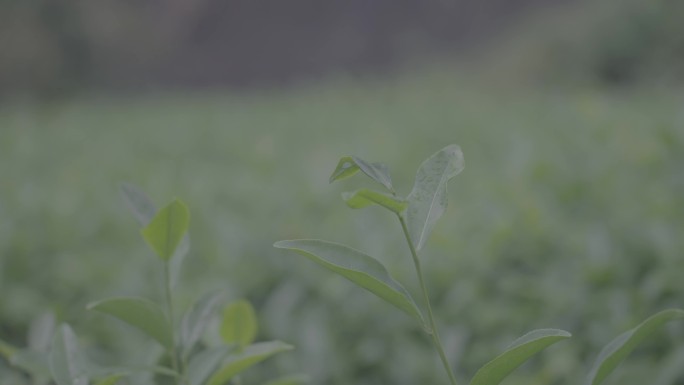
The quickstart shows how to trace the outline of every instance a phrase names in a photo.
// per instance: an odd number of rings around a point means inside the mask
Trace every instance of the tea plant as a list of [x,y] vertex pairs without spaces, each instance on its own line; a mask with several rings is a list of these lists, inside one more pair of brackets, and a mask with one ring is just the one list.
[[[440,339],[422,269],[419,253],[425,245],[436,223],[447,208],[447,182],[464,169],[464,159],[461,149],[456,145],[450,145],[439,151],[423,162],[418,170],[412,191],[405,198],[398,195],[393,187],[388,167],[381,163],[371,163],[354,156],[342,157],[330,178],[331,182],[352,176],[360,171],[368,177],[383,186],[386,192],[364,189],[341,194],[348,207],[356,209],[377,205],[393,213],[396,217],[401,228],[413,262],[423,301],[423,310],[418,306],[409,292],[389,274],[387,270],[378,260],[357,250],[341,244],[320,240],[309,239],[287,240],[276,242],[275,247],[294,251],[329,269],[374,294],[413,317],[431,339],[451,385],[456,385],[457,381]],[[552,344],[571,337],[569,332],[557,329],[540,329],[529,332],[513,342],[508,349],[478,370],[471,380],[470,385],[496,385],[527,360]],[[677,309],[669,309],[656,314],[633,329],[620,335],[606,346],[600,353],[586,380],[587,385],[599,385],[637,345],[651,333],[670,320],[684,318],[684,311]]]
[[[148,299],[137,297],[119,297],[106,299],[89,304],[88,309],[114,317],[139,330],[162,347],[164,352],[155,365],[150,367],[102,367],[90,361],[81,351],[76,335],[67,323],[57,327],[53,315],[46,315],[39,318],[29,327],[28,348],[19,349],[0,341],[0,352],[10,363],[26,372],[35,385],[47,384],[51,381],[58,385],[87,385],[94,377],[96,385],[114,385],[135,374],[146,373],[150,376],[157,376],[160,383],[179,385],[210,385],[241,384],[239,373],[278,353],[291,350],[292,346],[280,341],[254,342],[257,334],[257,322],[254,310],[249,302],[240,299],[224,308],[219,333],[222,341],[215,343],[201,343],[201,339],[225,296],[220,292],[209,293],[194,304],[177,323],[173,294],[184,259],[190,248],[188,232],[190,213],[185,204],[177,199],[158,211],[146,195],[133,185],[123,184],[122,191],[125,201],[142,227],[141,233],[144,239],[158,257],[164,274],[164,307]],[[300,385],[307,381],[302,375],[284,377],[270,382],[269,385]]]

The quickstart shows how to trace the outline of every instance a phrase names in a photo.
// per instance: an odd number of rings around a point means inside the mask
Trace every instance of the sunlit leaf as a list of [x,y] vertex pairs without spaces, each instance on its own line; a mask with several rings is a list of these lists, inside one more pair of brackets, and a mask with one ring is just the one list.
[[363,208],[373,205],[379,205],[386,208],[391,211],[396,213],[400,213],[404,211],[408,205],[408,202],[387,194],[368,189],[360,189],[350,193],[348,192],[341,195],[349,207],[356,209]]
[[620,335],[603,348],[595,362],[585,383],[588,385],[596,385],[602,383],[607,376],[612,373],[621,362],[646,338],[666,323],[672,320],[684,318],[684,311],[679,309],[668,309],[653,315],[636,327]]
[[241,349],[252,343],[256,336],[258,327],[255,312],[252,306],[248,301],[241,300],[227,306],[224,310],[223,317],[220,329],[220,333],[223,340],[226,344],[237,344]]
[[329,181],[331,182],[349,177],[355,174],[360,170],[373,180],[381,184],[390,191],[394,192],[388,168],[384,163],[369,163],[360,158],[353,156],[346,156],[341,158],[331,176]]
[[190,385],[203,385],[212,373],[216,371],[224,360],[233,349],[233,348],[225,345],[205,350],[195,355],[189,362],[186,375]]
[[[149,197],[138,187],[129,183],[122,183],[120,187],[121,193],[126,204],[137,220],[143,227],[147,226],[157,213],[156,207]],[[171,286],[175,287],[177,283],[181,268],[185,257],[189,251],[190,247],[190,239],[187,232],[179,244],[170,260],[171,280]]]
[[181,342],[185,355],[189,354],[192,349],[199,340],[204,332],[216,309],[224,297],[224,293],[219,291],[209,293],[201,298],[184,316],[181,325]]
[[175,200],[168,205],[160,210],[145,228],[142,229],[142,234],[144,238],[161,259],[167,261],[172,257],[178,246],[188,229],[190,215],[187,206],[179,200]]
[[54,381],[59,385],[87,385],[88,381],[87,368],[83,357],[80,350],[76,336],[68,325],[64,324],[58,328],[54,335],[49,358],[49,365]]
[[420,321],[421,325],[424,325],[422,314],[406,289],[392,278],[382,264],[375,259],[359,251],[340,244],[319,240],[290,240],[275,242],[274,247],[292,250],[339,274],[397,307]]
[[413,188],[407,199],[409,203],[407,214],[407,224],[410,236],[417,250],[422,249],[435,225],[446,209],[448,204],[447,189],[447,182],[463,170],[464,166],[464,159],[460,147],[456,145],[450,145],[439,151],[423,162],[417,173]]
[[161,309],[153,302],[143,298],[123,297],[107,299],[88,305],[88,309],[104,313],[114,317],[138,329],[154,339],[168,349],[171,349],[173,345],[173,334],[167,317]]
[[509,348],[503,353],[479,369],[471,381],[471,385],[497,385],[513,371],[533,356],[547,347],[561,340],[566,339],[571,337],[570,333],[562,330],[552,329],[538,329],[530,332],[513,342]]
[[270,342],[264,342],[253,344],[247,347],[241,352],[235,355],[231,355],[219,370],[213,374],[206,385],[224,385],[237,374],[253,366],[278,353],[285,351],[292,350],[292,346],[279,341],[272,341]]

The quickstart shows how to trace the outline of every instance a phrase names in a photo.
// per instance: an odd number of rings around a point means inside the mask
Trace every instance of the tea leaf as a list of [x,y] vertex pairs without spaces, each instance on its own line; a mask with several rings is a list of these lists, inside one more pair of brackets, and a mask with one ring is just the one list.
[[232,348],[227,346],[222,346],[205,350],[195,355],[189,362],[187,370],[187,377],[190,385],[203,385],[207,379],[219,366],[232,350]]
[[513,342],[509,348],[503,353],[479,369],[471,381],[470,385],[497,385],[514,370],[525,362],[534,355],[551,345],[561,340],[566,339],[571,337],[570,333],[562,330],[552,329],[538,329],[530,332]]
[[408,205],[408,202],[389,195],[368,189],[361,189],[350,193],[343,193],[342,197],[349,207],[356,209],[362,208],[376,204],[384,207],[389,210],[398,214],[404,211]]
[[[157,211],[155,205],[145,193],[135,185],[128,183],[121,183],[120,190],[126,204],[137,220],[143,227],[148,225],[155,215]],[[183,261],[190,248],[190,239],[188,234],[186,233],[171,258],[170,266],[171,274],[171,286],[175,287],[177,283]]]
[[339,274],[397,307],[420,321],[421,325],[425,325],[420,311],[408,291],[391,277],[383,265],[375,259],[356,250],[340,244],[319,240],[289,240],[276,242],[274,246],[278,248],[288,249],[299,253],[319,264]]
[[353,156],[346,156],[341,158],[336,168],[333,172],[330,178],[330,182],[331,182],[349,177],[355,174],[360,170],[369,177],[375,181],[381,184],[390,191],[394,192],[388,168],[384,163],[369,163],[360,158]]
[[220,330],[221,337],[226,344],[237,344],[241,349],[252,343],[255,339],[258,327],[255,313],[251,304],[243,299],[227,306],[223,313],[223,318]]
[[57,385],[88,385],[88,380],[87,371],[85,362],[79,348],[77,339],[71,328],[64,323],[56,332],[53,339],[51,350],[49,357],[49,365],[53,378]]
[[239,373],[278,353],[285,351],[292,350],[293,347],[280,341],[272,341],[270,342],[264,342],[253,344],[247,347],[241,352],[235,355],[230,356],[225,364],[215,373],[211,377],[206,385],[224,385],[232,378]]
[[639,344],[639,343],[666,323],[672,320],[684,318],[684,310],[676,309],[669,309],[660,312],[650,317],[636,327],[620,335],[603,348],[595,362],[585,383],[588,385],[596,385],[602,383],[607,376],[613,372],[616,368]]
[[183,318],[181,326],[181,341],[184,351],[184,355],[187,355],[201,337],[214,312],[224,296],[224,292],[212,292],[203,297],[187,312]]
[[417,251],[422,249],[437,221],[445,211],[448,203],[447,190],[447,182],[463,170],[464,166],[464,159],[460,147],[456,145],[450,145],[439,151],[423,162],[417,173],[413,189],[407,199],[409,203],[407,214],[407,224],[411,238]]
[[173,256],[179,244],[187,231],[189,223],[189,211],[186,205],[179,200],[175,200],[168,205],[160,210],[150,222],[147,226],[142,229],[142,235],[147,242],[162,260],[167,261]]
[[88,309],[104,313],[114,317],[138,329],[154,339],[167,349],[171,349],[173,345],[173,334],[168,319],[161,309],[155,303],[143,298],[123,297],[107,299],[88,305]]

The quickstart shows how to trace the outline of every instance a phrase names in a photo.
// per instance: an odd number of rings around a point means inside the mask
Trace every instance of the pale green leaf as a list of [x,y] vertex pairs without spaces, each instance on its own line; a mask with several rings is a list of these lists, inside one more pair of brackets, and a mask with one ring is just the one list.
[[666,323],[672,320],[684,318],[684,311],[679,309],[669,309],[660,312],[650,317],[636,327],[620,335],[603,348],[595,362],[585,383],[588,385],[596,385],[602,383],[607,376],[612,373],[623,360],[646,338]]
[[114,317],[140,330],[157,341],[163,346],[170,350],[173,346],[173,336],[169,321],[167,317],[161,309],[153,302],[143,298],[125,297],[120,297],[99,301],[89,305],[88,309],[104,313]]
[[292,350],[293,347],[280,341],[272,341],[270,342],[264,342],[253,344],[245,348],[244,350],[237,354],[229,356],[227,360],[219,370],[213,374],[206,385],[224,385],[236,375],[241,372],[253,366],[278,353],[285,351]]
[[224,360],[233,349],[233,348],[225,345],[205,350],[193,356],[188,365],[186,374],[190,385],[203,385],[212,373],[216,371]]
[[530,358],[547,347],[561,340],[566,339],[571,337],[570,333],[562,330],[552,329],[538,329],[530,332],[513,342],[509,348],[503,353],[479,369],[471,381],[470,385],[497,385],[507,376]]
[[[137,220],[143,227],[147,226],[157,213],[156,207],[149,197],[138,187],[129,183],[122,183],[120,187],[121,193],[126,204]],[[190,239],[187,232],[177,247],[170,261],[171,279],[171,286],[175,287],[177,283],[180,272],[184,259],[190,248]]]
[[292,250],[339,274],[397,307],[420,321],[421,325],[425,326],[421,312],[406,289],[391,277],[383,265],[375,259],[359,251],[340,244],[319,240],[289,240],[276,242],[274,247]]
[[341,158],[331,176],[329,181],[331,182],[349,177],[355,174],[360,170],[373,180],[381,184],[390,191],[394,192],[388,168],[384,163],[369,163],[360,158],[353,156],[346,156]]
[[76,336],[68,325],[64,324],[58,328],[54,335],[49,358],[49,365],[53,378],[57,385],[88,385],[88,380],[87,369],[85,361],[81,353]]
[[437,221],[445,211],[448,203],[447,190],[447,182],[463,170],[464,166],[464,159],[460,147],[456,145],[450,145],[439,151],[423,162],[417,173],[413,188],[407,199],[409,203],[407,214],[407,224],[410,236],[417,250],[422,249],[426,242]]
[[350,193],[348,192],[341,195],[349,207],[356,209],[363,208],[373,205],[379,205],[388,209],[389,210],[398,214],[402,212],[406,209],[408,202],[393,196],[372,190],[368,189],[360,189]]
[[237,344],[241,349],[252,343],[256,337],[258,326],[255,312],[252,306],[248,301],[241,300],[227,306],[224,310],[223,317],[220,329],[220,333],[223,340],[226,344]]
[[180,243],[188,229],[190,215],[187,206],[179,200],[175,200],[159,211],[146,227],[141,231],[144,238],[150,246],[162,260],[167,261],[173,256]]
[[225,293],[221,292],[211,292],[202,297],[184,316],[181,325],[181,342],[184,351],[184,355],[187,356],[195,345],[200,339],[217,307],[223,299]]

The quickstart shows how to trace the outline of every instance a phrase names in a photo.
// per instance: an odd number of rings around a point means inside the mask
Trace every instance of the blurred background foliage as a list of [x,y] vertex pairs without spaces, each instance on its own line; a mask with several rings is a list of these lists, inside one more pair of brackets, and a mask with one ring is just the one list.
[[[508,379],[506,384],[565,384],[581,380],[601,346],[660,308],[683,305],[684,195],[684,3],[676,0],[630,1],[350,1],[336,4],[307,1],[123,1],[1,0],[0,17],[0,338],[22,346],[29,321],[47,310],[75,326],[92,358],[102,363],[139,362],[149,356],[149,343],[127,327],[84,310],[85,303],[104,296],[141,294],[160,299],[158,267],[119,196],[118,182],[133,181],[161,205],[178,195],[192,210],[192,248],[179,291],[181,309],[207,290],[218,288],[254,303],[261,320],[260,339],[276,338],[295,344],[298,350],[272,362],[269,371],[309,373],[314,384],[432,384],[446,381],[432,348],[410,319],[346,282],[296,256],[271,248],[275,240],[310,236],[350,244],[382,260],[399,280],[416,290],[409,257],[395,219],[378,209],[355,211],[346,208],[338,194],[364,183],[361,178],[329,186],[327,179],[340,156],[350,154],[388,163],[400,193],[408,193],[420,161],[450,142],[462,146],[468,166],[450,185],[450,207],[424,252],[425,268],[449,357],[462,368],[457,375],[465,380],[516,337],[533,328],[554,327],[570,330],[576,338],[553,348]],[[615,376],[614,383],[682,384],[684,328],[674,325],[639,351]],[[2,383],[24,385],[23,377],[0,360]],[[245,377],[245,384],[265,376],[266,371]]]

